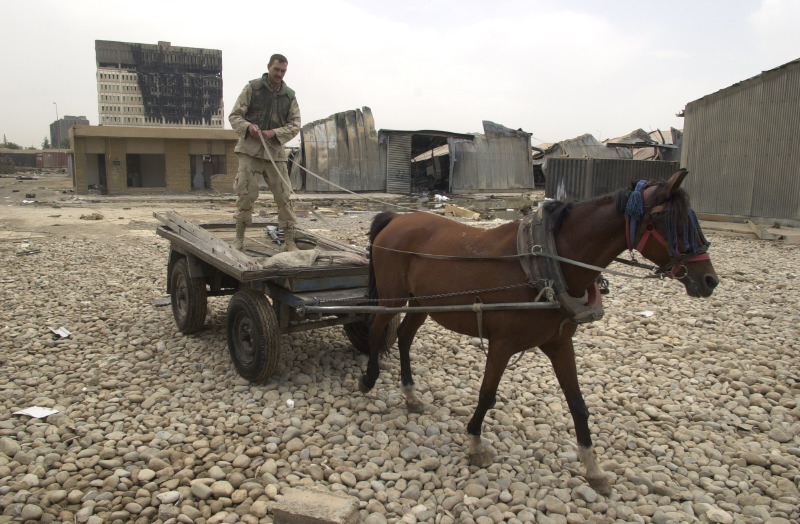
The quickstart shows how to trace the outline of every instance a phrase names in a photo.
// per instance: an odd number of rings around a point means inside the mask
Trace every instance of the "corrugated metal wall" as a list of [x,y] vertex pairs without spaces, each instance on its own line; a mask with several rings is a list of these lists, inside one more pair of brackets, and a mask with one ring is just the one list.
[[[337,185],[353,191],[384,191],[386,183],[378,161],[378,137],[371,111],[367,106],[362,109],[352,110],[335,114],[325,119],[306,124],[301,131],[301,143],[304,167],[319,176]],[[341,190],[310,175],[305,175],[305,190],[312,192],[336,192]]]
[[666,179],[679,168],[679,162],[648,161],[621,159],[560,158],[549,158],[545,167],[545,197],[565,201],[575,201],[584,200],[610,193],[628,186],[633,182],[644,179]]
[[485,136],[475,136],[474,140],[449,139],[452,170],[450,176],[451,191],[490,190],[507,190],[530,189],[534,187],[530,142],[529,137],[491,137]]
[[412,134],[407,134],[391,133],[386,135],[386,192],[400,194],[409,194],[411,190],[410,163],[412,144]]
[[782,66],[690,103],[686,107],[681,164],[691,172],[683,185],[691,194],[694,209],[704,213],[779,219],[800,220],[800,154],[796,143],[800,133],[800,59]]

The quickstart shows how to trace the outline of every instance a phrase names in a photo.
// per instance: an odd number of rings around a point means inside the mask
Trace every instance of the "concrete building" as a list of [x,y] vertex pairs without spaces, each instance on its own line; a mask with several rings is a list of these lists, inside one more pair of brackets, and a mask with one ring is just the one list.
[[224,113],[222,71],[222,52],[218,50],[172,46],[170,42],[160,42],[156,45],[95,40],[96,56],[99,124],[106,126],[131,126],[201,128],[224,128]]
[[[50,126],[50,142],[52,148],[58,148],[62,147],[62,141],[69,141],[69,129],[75,125],[89,125],[90,123],[88,119],[84,116],[71,116],[67,115],[54,122]],[[68,147],[68,144],[64,143],[63,146]]]
[[74,189],[77,194],[88,194],[94,190],[110,195],[148,193],[172,193],[206,189],[230,193],[237,168],[237,160],[233,150],[237,141],[237,135],[233,130],[111,126],[79,126],[70,128]]

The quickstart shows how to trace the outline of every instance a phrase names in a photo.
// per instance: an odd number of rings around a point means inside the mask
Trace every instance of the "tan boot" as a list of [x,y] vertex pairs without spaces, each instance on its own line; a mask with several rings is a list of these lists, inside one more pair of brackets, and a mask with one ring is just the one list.
[[295,230],[294,226],[288,226],[284,228],[284,247],[283,251],[288,252],[295,251],[299,250],[295,242]]
[[236,236],[234,240],[231,245],[235,249],[239,250],[243,250],[244,244],[244,240],[246,225],[244,221],[236,221]]

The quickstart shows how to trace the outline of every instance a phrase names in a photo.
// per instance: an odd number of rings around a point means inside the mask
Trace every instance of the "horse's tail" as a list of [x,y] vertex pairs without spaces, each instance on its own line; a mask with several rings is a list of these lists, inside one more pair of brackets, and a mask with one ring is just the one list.
[[378,214],[373,218],[369,233],[369,248],[368,252],[369,264],[368,291],[367,296],[370,299],[379,299],[378,295],[372,254],[373,250],[373,244],[375,239],[378,235],[391,221],[398,213],[386,211]]

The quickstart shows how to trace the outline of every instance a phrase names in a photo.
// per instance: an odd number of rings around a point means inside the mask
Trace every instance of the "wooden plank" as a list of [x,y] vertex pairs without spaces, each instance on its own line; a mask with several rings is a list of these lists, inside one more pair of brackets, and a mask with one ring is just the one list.
[[741,217],[737,217],[728,215],[710,214],[704,213],[697,213],[698,220],[718,222],[746,223],[746,219]]
[[763,227],[758,224],[754,223],[752,220],[748,220],[747,223],[750,228],[756,235],[759,239],[764,240],[775,240],[776,237],[770,233]]
[[169,211],[165,214],[153,213],[156,218],[174,231],[181,237],[197,245],[202,249],[219,257],[227,259],[235,265],[239,265],[241,270],[251,270],[260,269],[260,265],[243,253],[235,249],[227,243],[193,222],[192,222],[173,211]]

